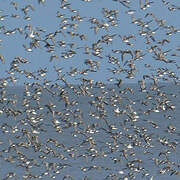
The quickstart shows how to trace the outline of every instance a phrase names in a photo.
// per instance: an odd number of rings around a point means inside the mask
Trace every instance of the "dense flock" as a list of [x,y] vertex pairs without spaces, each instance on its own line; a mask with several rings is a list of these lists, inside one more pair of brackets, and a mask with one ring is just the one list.
[[4,180],[15,179],[19,180],[40,179],[75,180],[116,180],[145,179],[149,180],[180,179],[180,147],[179,143],[180,135],[180,106],[179,102],[180,88],[180,46],[179,39],[180,25],[175,18],[180,16],[180,4],[172,1],[160,0],[156,1],[144,0],[53,0],[6,1],[0,0],[0,58],[1,62],[0,83],[0,179]]

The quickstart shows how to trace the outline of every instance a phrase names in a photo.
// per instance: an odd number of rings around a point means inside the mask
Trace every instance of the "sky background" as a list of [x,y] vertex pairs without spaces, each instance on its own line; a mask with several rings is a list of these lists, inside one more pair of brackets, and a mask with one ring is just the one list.
[[[93,0],[90,2],[84,2],[80,0],[70,0],[67,2],[71,3],[71,7],[79,12],[81,17],[85,17],[82,22],[78,23],[77,33],[84,34],[87,36],[87,40],[81,41],[79,37],[72,37],[65,33],[66,37],[59,33],[55,38],[55,42],[65,40],[67,44],[73,42],[76,44],[74,48],[77,54],[75,54],[71,59],[65,59],[61,57],[62,53],[69,49],[69,47],[61,48],[55,46],[55,52],[49,53],[44,46],[46,44],[41,42],[42,49],[39,48],[35,49],[34,47],[32,52],[27,52],[22,45],[24,44],[29,46],[30,38],[24,39],[29,30],[24,30],[22,35],[18,32],[8,35],[4,34],[4,31],[1,27],[0,32],[1,45],[0,52],[5,58],[5,64],[1,64],[0,78],[4,78],[9,75],[5,72],[10,69],[10,64],[14,57],[19,56],[23,57],[29,60],[30,64],[21,65],[21,69],[31,72],[35,72],[40,68],[47,68],[48,72],[42,79],[47,79],[53,81],[57,79],[57,75],[54,70],[53,66],[64,69],[62,71],[69,83],[78,84],[81,76],[78,74],[73,77],[67,74],[71,67],[81,69],[88,67],[84,64],[84,59],[92,59],[100,61],[100,70],[97,72],[90,72],[86,78],[94,79],[94,82],[99,81],[107,82],[107,78],[112,77],[122,78],[124,82],[131,83],[138,82],[144,74],[156,74],[156,72],[150,69],[167,68],[176,73],[179,78],[180,74],[177,69],[176,64],[179,65],[179,57],[170,57],[169,59],[176,60],[176,63],[167,64],[163,62],[157,61],[153,58],[151,54],[147,52],[147,48],[155,44],[146,45],[144,36],[139,36],[139,31],[141,27],[131,23],[131,16],[126,13],[127,10],[135,10],[134,16],[136,19],[140,18],[146,22],[152,19],[151,17],[145,18],[146,13],[153,12],[157,18],[166,20],[166,25],[172,25],[179,29],[180,29],[180,21],[178,20],[180,16],[180,11],[169,11],[167,6],[164,5],[161,0],[157,0],[146,10],[140,10],[139,5],[139,1],[132,1],[129,9],[123,6],[119,3],[112,0]],[[46,30],[46,32],[41,34],[42,40],[49,33],[59,30],[62,24],[61,19],[56,17],[58,10],[66,18],[70,18],[74,13],[70,13],[69,10],[60,8],[61,4],[61,1],[55,0],[46,0],[46,4],[38,4],[38,1],[34,0],[22,1],[16,1],[18,4],[18,10],[15,10],[10,1],[0,0],[0,10],[2,10],[0,16],[9,15],[0,21],[0,27],[4,26],[6,30],[12,30],[18,27],[23,29],[28,24],[32,25],[34,32],[38,26],[39,27]],[[135,62],[138,71],[134,79],[127,79],[125,74],[120,74],[114,75],[107,70],[109,68],[116,67],[108,63],[108,54],[115,55],[121,62],[121,54],[113,54],[111,49],[120,49],[122,50],[129,49],[133,50],[140,49],[146,54],[144,58]],[[118,16],[118,27],[110,26],[108,32],[104,29],[100,29],[95,36],[94,30],[89,28],[93,25],[88,22],[89,18],[93,17],[97,18],[100,22],[107,22],[107,20],[102,13],[102,8],[106,8],[119,11]],[[84,48],[76,49],[76,48],[88,45],[89,47],[105,34],[117,34],[113,39],[113,44],[102,44],[103,50],[102,54],[103,58],[102,59],[89,55],[84,54]],[[165,30],[160,27],[154,36],[157,41],[162,40],[164,37],[172,41],[162,47],[163,51],[171,49],[169,54],[178,53],[174,50],[180,47],[180,37],[179,32],[170,36],[165,35],[169,30]],[[123,43],[119,35],[130,35],[132,34],[136,36],[136,41],[132,40],[131,41],[134,45],[130,47]],[[17,74],[14,76],[18,78],[17,85],[21,85],[25,82],[32,82],[32,79],[27,79],[24,75]],[[29,4],[33,4],[34,10],[29,9],[27,16],[32,18],[29,20],[25,20],[22,8]],[[50,64],[49,59],[52,54],[59,56],[59,60],[55,58]],[[150,25],[150,28],[155,29],[157,28],[157,24],[153,21]],[[21,16],[18,18],[11,18],[12,13]],[[149,69],[144,67],[144,64],[149,64],[153,67]],[[178,1],[173,1],[173,4],[178,5]],[[68,23],[72,23],[70,19]]]

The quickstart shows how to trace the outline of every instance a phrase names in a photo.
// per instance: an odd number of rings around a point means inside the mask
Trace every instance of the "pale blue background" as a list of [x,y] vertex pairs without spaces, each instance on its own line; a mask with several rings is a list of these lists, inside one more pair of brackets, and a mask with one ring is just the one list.
[[[104,49],[102,54],[104,58],[100,59],[91,55],[85,55],[83,49],[78,49],[76,55],[70,59],[63,59],[60,54],[67,49],[65,48],[55,48],[55,54],[59,56],[60,60],[54,59],[52,63],[49,63],[50,53],[46,52],[45,43],[41,43],[43,49],[33,49],[33,52],[26,52],[22,46],[22,44],[29,45],[30,40],[29,38],[25,39],[25,35],[21,35],[18,33],[11,35],[4,35],[2,30],[0,30],[0,37],[3,41],[0,49],[0,53],[5,57],[6,64],[1,66],[0,77],[6,77],[5,71],[11,66],[9,64],[15,56],[21,56],[26,58],[32,63],[21,66],[28,71],[37,71],[39,67],[43,68],[47,67],[49,72],[45,78],[51,80],[55,80],[57,77],[52,66],[63,67],[63,73],[69,71],[71,66],[81,69],[87,67],[83,64],[85,59],[90,58],[97,60],[101,62],[99,73],[89,73],[88,78],[92,78],[95,81],[102,81],[106,82],[107,77],[112,77],[114,75],[107,70],[108,67],[114,67],[107,63],[108,59],[107,56],[110,52],[113,56],[112,49],[124,49],[128,48],[132,49],[143,49],[146,55],[143,60],[136,61],[136,65],[139,71],[136,75],[136,79],[125,79],[126,75],[120,74],[115,76],[124,79],[127,82],[137,82],[145,74],[156,74],[155,72],[147,70],[144,66],[144,63],[151,64],[154,69],[161,67],[167,67],[176,73],[179,78],[180,74],[174,64],[166,64],[163,62],[157,61],[152,58],[152,54],[150,54],[145,50],[151,46],[145,44],[145,38],[138,35],[141,28],[131,23],[131,16],[125,13],[128,9],[117,2],[109,0],[92,0],[92,2],[84,2],[79,0],[69,1],[73,9],[79,10],[81,17],[86,17],[83,22],[80,23],[76,33],[86,33],[89,41],[82,41],[77,37],[71,38],[66,32],[66,38],[59,34],[55,39],[56,41],[60,40],[64,40],[69,43],[73,41],[77,44],[76,47],[81,47],[84,45],[90,45],[100,39],[102,35],[109,33],[109,34],[118,33],[116,34],[127,35],[134,34],[137,38],[136,42],[132,40],[130,41],[135,43],[133,48],[125,45],[118,36],[115,37],[112,45],[108,45],[104,44],[102,45]],[[60,7],[60,1],[56,0],[47,0],[45,5],[38,4],[38,1],[17,1],[19,8],[17,12],[11,4],[10,6],[10,1],[0,0],[0,9],[4,11],[0,15],[9,15],[4,21],[0,21],[1,26],[5,26],[7,30],[11,30],[17,27],[22,27],[23,29],[26,24],[31,24],[35,30],[35,27],[40,27],[48,31],[45,33],[41,33],[43,38],[47,33],[54,32],[60,27],[60,20],[56,16],[57,11],[65,15],[65,17],[70,17],[71,15],[68,10],[62,10]],[[137,12],[133,15],[137,18],[142,18],[143,21],[148,21],[152,18],[144,18],[145,14],[152,11],[158,18],[166,19],[166,24],[175,26],[175,27],[180,29],[180,23],[179,19],[180,15],[180,11],[176,11],[170,12],[164,4],[159,0],[158,0],[150,6],[153,6],[144,11],[140,10],[139,5],[139,1],[132,1],[131,6]],[[117,27],[110,27],[108,32],[100,29],[98,35],[95,35],[93,29],[88,28],[92,25],[87,21],[91,16],[101,20],[108,21],[101,15],[102,8],[116,9],[119,10],[118,22],[119,26]],[[179,33],[166,37],[164,29],[160,28],[155,35],[157,41],[167,37],[172,43],[165,45],[162,49],[164,50],[173,49],[169,54],[175,53],[175,49],[180,45],[179,40],[180,38]],[[23,19],[24,15],[20,9],[28,4],[32,4],[36,10],[34,11],[29,10],[28,14],[32,19],[29,21]],[[22,74],[21,76],[17,75],[18,78],[17,85],[29,81]],[[79,75],[72,77],[67,77],[68,81],[72,83],[79,83]],[[179,57],[174,57],[166,56],[170,59],[176,60],[179,66]],[[10,17],[12,13],[20,15],[20,19]],[[158,26],[154,22],[150,24],[150,28],[154,29]],[[178,1],[173,1],[174,4],[178,5]],[[119,53],[119,60],[121,55]]]

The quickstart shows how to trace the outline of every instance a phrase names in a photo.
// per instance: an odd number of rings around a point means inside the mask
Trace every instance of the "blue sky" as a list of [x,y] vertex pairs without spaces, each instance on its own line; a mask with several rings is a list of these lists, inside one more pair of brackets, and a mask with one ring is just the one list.
[[[73,77],[67,75],[67,73],[71,67],[81,69],[88,67],[84,63],[84,59],[93,59],[100,62],[100,70],[97,72],[90,72],[86,77],[94,80],[95,82],[100,81],[107,82],[107,77],[115,77],[123,79],[126,82],[136,82],[141,79],[144,74],[157,74],[144,67],[144,64],[151,64],[152,69],[163,68],[167,68],[176,73],[178,77],[180,75],[174,63],[170,64],[154,60],[151,54],[147,52],[147,48],[154,44],[149,45],[145,44],[145,38],[139,35],[139,31],[141,27],[131,23],[131,16],[125,12],[130,9],[124,7],[119,3],[112,0],[93,0],[90,2],[84,2],[80,0],[73,1],[73,0],[67,2],[71,3],[71,7],[79,12],[81,17],[85,17],[83,21],[79,23],[76,33],[84,34],[87,36],[87,40],[82,41],[77,37],[72,38],[66,33],[66,37],[60,34],[55,39],[55,41],[60,41],[64,40],[68,43],[66,44],[74,42],[76,44],[74,48],[77,53],[73,58],[67,59],[62,58],[61,56],[64,51],[69,50],[69,48],[55,48],[55,52],[49,54],[44,46],[45,44],[41,42],[42,49],[37,48],[30,52],[24,51],[23,44],[29,46],[30,38],[25,39],[25,30],[22,35],[17,32],[15,34],[5,35],[2,29],[0,31],[0,39],[2,40],[1,44],[0,53],[4,56],[6,63],[1,65],[1,70],[0,75],[2,78],[7,77],[6,69],[8,70],[11,62],[15,57],[19,56],[29,59],[30,64],[21,65],[21,69],[28,71],[36,72],[40,68],[47,68],[48,72],[46,76],[41,79],[45,78],[53,81],[57,79],[57,75],[54,70],[53,65],[63,69],[63,74],[66,74],[67,80],[71,83],[79,83],[80,74]],[[54,32],[62,26],[61,19],[56,17],[58,11],[63,14],[65,18],[70,18],[73,14],[69,10],[60,8],[61,4],[59,0],[46,0],[46,4],[38,4],[38,1],[31,0],[25,1],[16,1],[18,4],[18,11],[10,4],[11,1],[0,0],[1,6],[0,10],[2,10],[0,16],[7,15],[2,22],[0,26],[5,26],[5,30],[12,30],[18,27],[24,28],[27,24],[30,24],[36,32],[36,26],[46,30],[46,32],[41,34],[42,39],[49,33]],[[142,49],[144,54],[146,54],[144,58],[135,62],[138,71],[134,79],[127,79],[125,74],[114,75],[106,69],[114,67],[108,63],[107,55],[112,53],[112,49],[123,49],[121,50],[129,49],[133,50]],[[142,21],[148,21],[153,19],[149,17],[145,18],[144,16],[149,12],[153,12],[158,19],[166,19],[166,25],[174,26],[180,30],[180,21],[178,21],[180,15],[180,11],[169,11],[167,6],[163,5],[162,0],[157,0],[146,10],[140,10],[139,5],[139,1],[134,1],[130,4],[131,10],[135,10],[134,17],[137,19],[142,17]],[[101,22],[107,22],[107,20],[102,13],[102,8],[106,8],[119,11],[118,16],[117,27],[110,26],[108,31],[100,29],[96,36],[92,28],[90,30],[91,25],[88,20],[92,17],[96,18]],[[89,55],[85,55],[83,49],[75,49],[86,45],[90,46],[89,47],[105,34],[117,34],[113,40],[113,44],[103,44],[102,59]],[[157,41],[161,40],[164,38],[168,38],[171,42],[161,47],[165,51],[171,49],[173,50],[169,54],[176,53],[175,49],[180,46],[179,40],[180,36],[179,32],[170,36],[165,35],[166,31],[162,28],[159,28],[157,32],[154,36]],[[136,36],[136,41],[132,40],[131,41],[134,45],[130,47],[123,43],[119,35],[130,35],[132,34]],[[21,9],[28,4],[32,4],[35,10],[33,11],[29,8],[28,15],[32,20],[25,20],[24,15]],[[17,84],[21,84],[31,81],[23,75],[17,74],[15,75],[18,79]],[[59,56],[59,60],[55,59],[50,63],[49,59],[52,54]],[[153,21],[149,27],[153,29],[157,28],[157,24]],[[11,18],[12,13],[20,16],[20,18]],[[179,66],[179,57],[173,57],[173,58]],[[117,53],[116,57],[121,61],[121,55]],[[172,2],[177,5],[178,0]],[[68,23],[72,23],[69,19]]]

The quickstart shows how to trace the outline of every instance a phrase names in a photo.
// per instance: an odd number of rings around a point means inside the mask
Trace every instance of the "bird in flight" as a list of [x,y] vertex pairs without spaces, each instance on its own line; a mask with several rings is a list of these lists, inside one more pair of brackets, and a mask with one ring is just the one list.
[[0,59],[3,64],[5,63],[4,57],[1,53],[0,55]]

